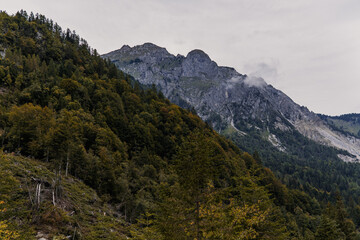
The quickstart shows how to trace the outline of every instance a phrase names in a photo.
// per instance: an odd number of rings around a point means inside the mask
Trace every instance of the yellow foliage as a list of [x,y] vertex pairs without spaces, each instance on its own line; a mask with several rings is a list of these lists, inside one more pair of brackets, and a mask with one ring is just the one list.
[[230,199],[230,204],[226,205],[221,202],[202,205],[199,212],[199,216],[202,220],[201,225],[203,230],[202,234],[205,239],[216,239],[220,238],[223,239],[256,239],[260,233],[256,231],[256,227],[266,221],[269,212],[260,210],[260,202],[252,205],[245,204],[242,206],[237,205],[233,199]]
[[[17,239],[19,236],[19,234],[13,231],[9,230],[8,231],[8,226],[6,222],[7,221],[0,221],[0,239],[4,240]],[[0,208],[0,212],[5,212],[6,210],[6,208]],[[4,201],[0,201],[0,205],[4,204]]]
[[154,215],[147,212],[140,218],[138,220],[137,224],[134,224],[130,230],[131,236],[132,234],[132,239],[137,240],[163,240],[163,238],[156,228],[154,228],[154,223],[153,219]]

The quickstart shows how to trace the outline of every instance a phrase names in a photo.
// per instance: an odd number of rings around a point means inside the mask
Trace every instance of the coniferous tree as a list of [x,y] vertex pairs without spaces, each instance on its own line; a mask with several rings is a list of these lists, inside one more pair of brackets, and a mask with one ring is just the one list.
[[342,232],[335,220],[333,220],[327,216],[323,214],[320,220],[320,223],[315,234],[315,238],[319,240],[345,240],[346,238],[345,234]]

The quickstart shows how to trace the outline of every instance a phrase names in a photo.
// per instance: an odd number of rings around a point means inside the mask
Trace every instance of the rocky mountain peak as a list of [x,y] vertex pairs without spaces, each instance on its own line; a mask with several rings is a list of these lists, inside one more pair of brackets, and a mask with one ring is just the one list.
[[[315,114],[295,103],[285,94],[269,85],[261,78],[243,75],[228,67],[219,67],[204,51],[197,49],[188,53],[186,57],[172,55],[165,49],[151,43],[147,43],[134,47],[124,46],[119,50],[102,56],[109,58],[123,71],[133,76],[141,83],[147,85],[155,84],[171,101],[183,107],[192,108],[206,121],[210,122],[217,131],[225,131],[232,128],[241,133],[246,132],[253,127],[263,135],[270,131],[276,131],[273,129],[279,129],[286,132],[295,129],[305,136],[317,142],[348,151],[360,161],[360,139],[353,139],[341,133],[329,129],[328,125]],[[279,138],[270,134],[271,143],[281,151],[286,148],[280,148],[281,144],[274,140]]]
[[197,60],[201,62],[211,62],[211,60],[209,56],[203,51],[198,49],[196,49],[191,51],[187,54],[186,58],[194,60]]
[[143,43],[145,44],[135,46],[134,45],[133,50],[138,51],[157,52],[158,51],[165,52],[169,54],[166,49],[158,46],[152,43]]
[[122,62],[133,63],[133,62],[137,63],[141,61],[146,62],[155,62],[160,61],[165,58],[173,57],[166,49],[158,46],[152,43],[144,43],[144,44],[131,47],[129,45],[125,45],[123,46],[119,49],[106,54],[106,58],[107,57],[111,59],[116,59],[120,62]]
[[125,52],[126,52],[132,49],[131,48],[129,45],[123,45],[118,51]]
[[215,77],[218,71],[218,65],[213,61],[210,58],[206,53],[201,50],[195,49],[197,50],[194,50],[190,51],[184,60],[183,65],[183,76],[186,77]]

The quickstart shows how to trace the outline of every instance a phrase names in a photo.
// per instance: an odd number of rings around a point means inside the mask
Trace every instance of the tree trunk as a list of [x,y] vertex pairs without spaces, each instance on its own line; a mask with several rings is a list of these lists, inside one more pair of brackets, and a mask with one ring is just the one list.
[[49,147],[47,147],[46,158],[46,162],[50,161],[49,160]]
[[197,236],[197,240],[200,240],[201,239],[200,226],[199,227],[200,223],[200,211],[199,213],[200,208],[200,204],[198,200],[196,202],[196,228]]
[[53,205],[56,206],[55,194],[55,190],[53,188],[52,195],[53,201]]
[[70,152],[68,148],[67,155],[66,166],[65,175],[67,178],[68,174],[69,160],[69,158]]
[[2,138],[1,149],[3,147],[6,133],[6,127],[5,125],[4,130]]
[[73,236],[73,240],[75,240],[76,234],[76,229],[77,231],[76,226],[74,232]]
[[41,198],[41,183],[38,183],[36,186],[35,199],[35,203],[38,208],[40,206]]

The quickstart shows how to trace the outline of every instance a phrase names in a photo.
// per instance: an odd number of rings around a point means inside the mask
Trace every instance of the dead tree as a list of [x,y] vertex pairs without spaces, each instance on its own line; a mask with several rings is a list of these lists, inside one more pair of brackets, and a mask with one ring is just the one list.
[[34,202],[36,207],[39,208],[41,201],[41,189],[42,183],[40,182],[38,182],[36,186],[35,195],[35,197]]
[[52,201],[54,206],[56,206],[56,202],[61,198],[62,194],[61,174],[60,169],[59,168],[59,172],[55,171],[55,179],[53,179],[52,184]]

